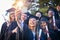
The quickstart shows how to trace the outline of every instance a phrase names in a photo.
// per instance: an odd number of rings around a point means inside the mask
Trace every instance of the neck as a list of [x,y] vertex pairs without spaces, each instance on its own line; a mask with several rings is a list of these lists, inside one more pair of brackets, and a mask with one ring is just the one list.
[[36,27],[35,26],[31,27],[33,26],[28,27],[33,31],[35,31]]
[[15,21],[13,20],[9,21],[11,22]]
[[21,22],[24,22],[24,20],[21,20]]

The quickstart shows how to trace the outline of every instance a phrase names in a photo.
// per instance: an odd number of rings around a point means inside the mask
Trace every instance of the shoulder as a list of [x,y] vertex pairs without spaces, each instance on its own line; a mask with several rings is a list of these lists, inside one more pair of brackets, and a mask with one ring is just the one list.
[[5,22],[2,24],[2,28],[6,28],[7,26],[7,22]]
[[1,25],[7,25],[7,22],[5,22]]

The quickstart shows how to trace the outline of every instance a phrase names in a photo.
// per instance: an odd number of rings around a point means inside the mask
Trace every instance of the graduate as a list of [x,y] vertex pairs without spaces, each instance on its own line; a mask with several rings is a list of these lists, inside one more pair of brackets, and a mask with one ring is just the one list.
[[[9,20],[3,23],[1,30],[1,35],[0,40],[8,40],[6,38],[8,37],[7,33],[9,28],[11,25],[11,23],[12,25],[15,20],[15,16],[14,12],[15,14],[15,9],[13,8],[10,9],[6,11],[9,13]],[[13,26],[12,29],[14,28]]]
[[[37,18],[37,26],[40,26],[39,25],[39,20],[43,17],[49,18],[46,16],[44,16],[42,12],[38,11],[36,11],[35,15]],[[40,27],[36,27],[38,28]]]
[[[49,22],[50,23],[54,24],[52,25],[55,26],[57,26],[59,29],[59,24],[60,20],[59,22],[59,16],[57,11],[53,8],[49,8],[48,11],[47,15],[48,14],[47,18],[48,16]],[[57,25],[55,25],[55,24],[56,24]]]
[[59,15],[60,16],[59,12],[60,14],[60,2],[56,7],[57,10]]
[[60,24],[58,12],[53,8],[51,6],[48,10],[48,14],[47,12],[48,16],[49,22],[52,26],[50,28],[55,31],[55,36],[56,34],[55,38],[56,36],[55,40],[59,40],[58,30],[59,31],[58,29],[60,29]]
[[41,40],[51,40],[51,38],[50,34],[52,33],[50,29],[48,28],[50,27],[48,21],[48,19],[44,17],[43,16],[40,20],[40,24],[39,22],[40,26],[38,33],[38,39]]
[[33,16],[32,15],[29,19],[28,24],[28,28],[26,32],[25,30],[24,40],[37,40],[37,29],[36,31],[37,22],[36,18]]
[[39,18],[39,21],[42,16],[43,18],[43,13],[39,11],[36,11],[35,16]]
[[[11,25],[9,27],[7,32],[8,32],[5,39],[3,40],[23,40],[24,34],[24,32],[27,28],[27,26],[24,21],[25,20],[27,19],[27,14],[23,13],[21,13],[21,16],[16,14],[15,15],[15,21],[11,23]],[[18,14],[19,14],[19,13],[18,12]],[[7,37],[7,35],[8,35],[8,36]]]
[[26,18],[27,20],[27,14],[23,12],[22,11],[21,16],[19,15],[14,14],[17,16],[15,16],[16,18],[16,24],[17,22],[16,26],[17,24],[16,28],[11,32],[14,33],[15,33],[15,38],[13,39],[18,40],[24,40],[24,33],[27,29],[28,28],[26,23],[25,22]]

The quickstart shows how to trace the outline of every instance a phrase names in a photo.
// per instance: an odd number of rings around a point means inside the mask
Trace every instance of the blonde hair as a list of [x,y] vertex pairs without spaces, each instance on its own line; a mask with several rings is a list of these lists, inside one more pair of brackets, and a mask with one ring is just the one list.
[[[12,20],[11,15],[15,13],[13,11],[9,16],[9,20],[11,23]],[[14,18],[14,20],[15,20],[15,19]]]

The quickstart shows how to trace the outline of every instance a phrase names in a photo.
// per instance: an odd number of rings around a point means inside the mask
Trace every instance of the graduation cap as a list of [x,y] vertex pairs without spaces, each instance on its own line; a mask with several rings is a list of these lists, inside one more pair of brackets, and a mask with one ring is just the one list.
[[48,22],[48,19],[46,17],[42,17],[40,20],[40,22],[43,21]]
[[13,12],[17,9],[13,8],[11,8],[5,11],[7,12],[6,14],[7,16],[8,12]]
[[57,10],[53,7],[49,7],[47,11],[48,14],[48,11],[53,11],[56,15]]
[[27,19],[26,21],[25,19],[25,23],[28,25],[29,19],[34,18],[37,20],[38,20],[38,17],[34,16],[35,15],[30,15]]
[[28,18],[29,17],[33,15],[28,12],[24,13],[27,14]]
[[48,11],[53,11],[54,13],[54,8],[53,7],[49,7],[49,9],[47,11],[48,14]]
[[30,19],[31,18],[35,18],[36,20],[40,19],[34,15],[32,15],[28,18]]

